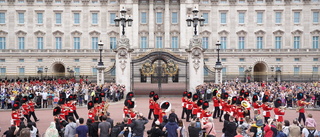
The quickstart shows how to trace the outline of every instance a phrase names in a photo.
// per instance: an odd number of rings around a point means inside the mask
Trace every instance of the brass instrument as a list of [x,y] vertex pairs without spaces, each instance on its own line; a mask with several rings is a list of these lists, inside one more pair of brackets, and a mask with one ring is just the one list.
[[219,94],[218,92],[216,96],[219,98],[221,97],[221,93],[219,91]]
[[280,106],[279,108],[282,112],[282,110],[286,110],[286,107],[284,106]]
[[245,100],[241,102],[241,106],[245,108],[250,108],[251,106],[251,105],[247,100],[246,102]]

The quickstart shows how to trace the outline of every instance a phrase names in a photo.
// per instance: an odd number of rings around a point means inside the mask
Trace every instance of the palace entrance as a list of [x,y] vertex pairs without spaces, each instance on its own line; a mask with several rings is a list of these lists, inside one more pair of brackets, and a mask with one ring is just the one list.
[[261,63],[257,63],[254,67],[254,75],[253,73],[254,77],[254,81],[260,82],[265,81],[267,81],[267,68],[265,64]]
[[54,65],[53,66],[53,72],[55,76],[60,77],[64,77],[65,75],[65,66],[62,64],[58,63]]
[[131,80],[132,90],[136,93],[134,94],[148,95],[150,91],[154,91],[160,95],[170,95],[170,94],[174,95],[179,94],[187,90],[188,84],[188,60],[180,58],[167,52],[161,51],[155,51],[139,57],[132,60],[131,65],[131,72],[132,76]]

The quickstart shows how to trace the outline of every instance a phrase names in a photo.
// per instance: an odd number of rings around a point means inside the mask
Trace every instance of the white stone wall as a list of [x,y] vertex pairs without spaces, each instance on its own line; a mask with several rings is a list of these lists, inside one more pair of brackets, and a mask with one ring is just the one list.
[[[309,74],[312,73],[312,67],[320,65],[319,61],[313,61],[314,58],[320,58],[319,49],[312,49],[312,36],[320,36],[320,23],[312,23],[312,11],[320,11],[320,0],[302,1],[298,2],[283,0],[280,3],[267,1],[260,3],[247,1],[243,4],[232,0],[225,3],[221,0],[181,0],[175,3],[175,0],[146,0],[147,4],[143,4],[143,0],[117,0],[99,1],[96,3],[81,1],[79,3],[63,1],[59,3],[49,0],[40,3],[30,0],[19,3],[18,0],[1,0],[5,2],[0,2],[0,12],[5,14],[5,24],[0,24],[0,37],[6,37],[6,50],[0,50],[0,59],[5,59],[5,62],[0,62],[0,67],[6,67],[6,75],[17,75],[19,67],[25,67],[25,75],[35,75],[38,66],[49,66],[48,74],[52,72],[52,66],[59,59],[65,67],[71,67],[78,66],[81,70],[81,75],[92,75],[92,67],[96,66],[97,62],[92,62],[92,59],[99,59],[99,55],[97,51],[91,50],[91,37],[96,36],[105,43],[104,48],[104,56],[103,60],[107,68],[114,64],[110,61],[115,58],[115,54],[110,49],[110,37],[115,37],[119,38],[121,34],[121,28],[116,27],[110,23],[110,13],[115,13],[119,15],[119,10],[123,7],[127,8],[128,13],[133,19],[133,27],[126,27],[126,34],[130,41],[131,48],[135,49],[131,56],[135,56],[142,53],[138,48],[140,47],[140,36],[147,36],[148,42],[148,48],[153,49],[156,45],[156,36],[162,36],[163,40],[163,48],[171,48],[171,36],[176,35],[179,37],[179,51],[172,51],[177,55],[188,56],[184,49],[188,48],[189,42],[193,35],[193,28],[186,25],[187,15],[192,14],[192,10],[195,6],[200,10],[199,15],[205,13],[209,13],[209,23],[202,27],[198,28],[198,33],[202,36],[209,37],[209,48],[204,54],[204,58],[210,60],[205,64],[213,69],[216,59],[215,43],[222,35],[227,37],[227,50],[221,50],[221,57],[227,60],[222,62],[223,66],[227,68],[227,73],[232,74],[238,74],[239,66],[247,68],[252,67],[259,61],[267,64],[268,71],[273,67],[281,67],[283,73],[292,74],[294,66],[299,66],[301,73]],[[81,36],[81,50],[77,51],[73,50],[73,36]],[[36,36],[44,36],[44,50],[36,50]],[[263,50],[256,50],[256,38],[258,34],[264,37]],[[62,36],[62,50],[46,50],[49,49],[55,49],[55,36]],[[282,50],[275,50],[275,35],[282,35]],[[293,50],[293,36],[301,36],[300,50]],[[238,36],[242,34],[245,38],[245,50],[238,50]],[[18,50],[18,36],[25,36],[25,50]],[[275,11],[282,11],[282,24],[275,24]],[[300,11],[300,24],[293,24],[293,11]],[[178,24],[171,24],[171,11],[179,13]],[[140,24],[140,12],[147,11],[147,24]],[[163,24],[156,24],[156,12],[163,12]],[[220,12],[227,12],[227,24],[220,24]],[[238,24],[238,12],[245,12],[245,24]],[[62,24],[60,25],[55,23],[55,13],[62,12]],[[22,11],[25,15],[25,24],[18,24],[18,13]],[[98,13],[98,25],[91,24],[91,13]],[[263,11],[263,24],[257,24],[257,11]],[[80,13],[80,24],[78,25],[73,23],[73,13]],[[37,18],[36,17],[38,12],[43,13],[43,24],[37,24]],[[19,62],[19,58],[24,58],[26,62]],[[81,62],[74,62],[74,58],[79,58]],[[245,58],[245,62],[239,62],[239,58]],[[38,58],[43,58],[43,62],[37,62]],[[275,62],[276,58],[281,58],[281,62]],[[294,58],[301,58],[297,63]]]

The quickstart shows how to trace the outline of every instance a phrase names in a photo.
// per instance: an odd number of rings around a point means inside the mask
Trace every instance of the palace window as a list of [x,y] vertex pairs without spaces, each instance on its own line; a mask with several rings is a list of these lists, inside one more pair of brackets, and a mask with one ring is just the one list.
[[117,47],[117,41],[116,37],[110,37],[110,49],[116,49]]
[[39,49],[43,49],[44,48],[43,45],[44,41],[43,43],[43,37],[37,37],[37,48]]
[[62,49],[62,38],[60,37],[55,37],[56,50],[57,49]]
[[74,49],[80,49],[80,37],[74,37]]
[[141,49],[145,49],[149,46],[147,44],[148,40],[147,42],[147,37],[146,36],[142,36],[140,39],[140,47]]
[[141,12],[140,15],[141,15],[140,19],[140,23],[143,24],[147,24],[147,13],[145,12]]
[[6,49],[6,37],[0,37],[0,49]]
[[92,49],[98,49],[98,37],[92,37]]

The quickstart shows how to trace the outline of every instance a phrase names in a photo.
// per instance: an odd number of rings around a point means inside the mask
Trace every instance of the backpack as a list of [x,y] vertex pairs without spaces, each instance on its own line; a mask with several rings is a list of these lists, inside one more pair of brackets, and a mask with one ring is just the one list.
[[287,136],[284,132],[280,131],[279,130],[276,136],[277,137],[287,137]]
[[309,129],[308,130],[309,134],[308,137],[314,137],[314,134],[316,130],[315,130],[311,133]]
[[121,131],[120,127],[116,126],[115,126],[111,129],[111,133],[110,137],[118,137],[118,135]]

